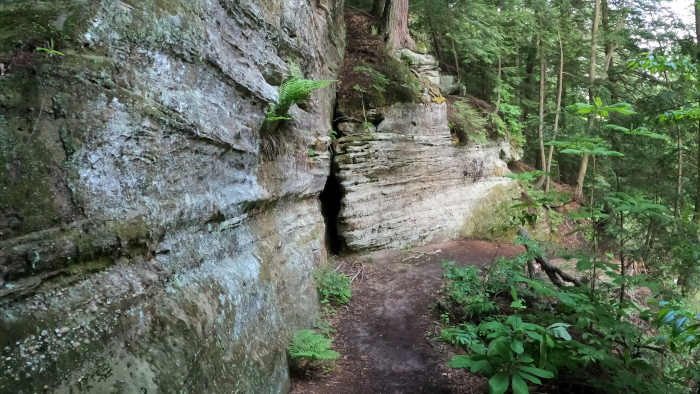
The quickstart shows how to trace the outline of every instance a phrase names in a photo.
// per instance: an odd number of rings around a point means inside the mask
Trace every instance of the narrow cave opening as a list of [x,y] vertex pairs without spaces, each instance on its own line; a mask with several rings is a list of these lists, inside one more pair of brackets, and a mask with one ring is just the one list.
[[325,239],[326,247],[330,254],[338,256],[343,248],[343,241],[338,231],[338,218],[341,208],[343,193],[342,187],[333,169],[333,165],[331,165],[331,170],[324,188],[319,197],[326,227],[326,235]]

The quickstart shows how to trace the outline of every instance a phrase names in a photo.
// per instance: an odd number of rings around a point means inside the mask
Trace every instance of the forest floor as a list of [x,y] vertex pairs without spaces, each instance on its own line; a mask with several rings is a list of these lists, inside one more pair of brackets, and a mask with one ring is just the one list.
[[483,393],[486,389],[486,380],[463,370],[453,370],[445,366],[452,356],[455,349],[438,340],[440,330],[439,313],[434,308],[441,282],[442,262],[455,261],[457,266],[475,265],[480,268],[491,263],[496,255],[511,258],[524,251],[523,247],[505,243],[499,249],[497,244],[486,241],[464,238],[403,251],[385,251],[359,256],[350,256],[336,259],[336,266],[341,265],[339,270],[351,277],[360,272],[352,285],[352,298],[346,307],[337,308],[337,313],[330,321],[335,332],[333,348],[343,355],[328,372],[319,372],[310,380],[293,380],[291,394],[350,394],[469,393]]

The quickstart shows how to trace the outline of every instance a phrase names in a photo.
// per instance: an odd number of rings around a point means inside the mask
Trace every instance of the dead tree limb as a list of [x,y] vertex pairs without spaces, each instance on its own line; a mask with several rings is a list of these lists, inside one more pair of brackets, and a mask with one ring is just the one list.
[[[581,285],[580,281],[564,272],[559,268],[552,265],[544,254],[538,254],[535,258],[535,260],[553,283],[560,288],[566,286],[565,281],[571,283],[579,288]],[[529,233],[524,227],[521,226],[517,234],[526,239],[532,239]],[[526,249],[530,250],[527,244],[526,244]]]

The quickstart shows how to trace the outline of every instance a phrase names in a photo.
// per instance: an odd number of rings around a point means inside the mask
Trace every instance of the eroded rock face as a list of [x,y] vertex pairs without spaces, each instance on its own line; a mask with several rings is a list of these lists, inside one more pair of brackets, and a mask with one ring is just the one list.
[[402,104],[382,109],[384,118],[378,126],[367,128],[355,123],[346,123],[340,127],[344,137],[338,139],[337,153],[334,158],[334,168],[344,191],[343,203],[339,218],[339,234],[350,251],[405,247],[457,236],[484,233],[498,222],[499,205],[508,203],[519,194],[517,183],[501,176],[510,172],[504,159],[511,158],[510,144],[506,142],[464,146],[453,144],[447,122],[446,105]]
[[[308,326],[316,310],[316,294],[310,271],[325,258],[323,220],[316,195],[323,189],[329,169],[328,143],[334,93],[332,87],[316,92],[304,110],[293,108],[295,121],[286,132],[268,138],[288,148],[265,156],[260,132],[267,103],[275,98],[289,61],[298,62],[308,77],[334,79],[344,50],[343,1],[326,0],[168,0],[68,0],[50,3],[13,0],[0,3],[0,60],[5,70],[0,82],[0,392],[109,393],[279,393],[288,386],[285,348],[294,330]],[[61,55],[34,51],[34,46],[50,47],[50,38]]]

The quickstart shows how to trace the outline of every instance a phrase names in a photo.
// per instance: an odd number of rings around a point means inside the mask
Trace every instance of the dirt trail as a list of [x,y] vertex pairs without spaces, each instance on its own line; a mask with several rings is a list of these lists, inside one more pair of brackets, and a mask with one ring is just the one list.
[[[449,356],[442,345],[427,340],[426,334],[435,328],[437,316],[430,308],[436,297],[442,272],[441,261],[456,261],[458,266],[475,265],[481,267],[492,262],[497,245],[485,241],[466,239],[461,239],[418,248],[413,251],[400,251],[379,252],[362,256],[352,256],[336,260],[337,264],[346,263],[341,269],[350,274],[359,261],[364,268],[362,283],[359,276],[352,285],[353,296],[347,308],[338,308],[338,315],[331,321],[336,331],[334,346],[343,356],[333,371],[309,381],[293,381],[291,393],[296,394],[365,394],[384,393],[388,394],[423,393],[477,393],[483,391],[482,381],[466,374],[456,374],[444,367]],[[504,244],[498,252],[498,256],[511,257],[523,251],[520,247]]]

